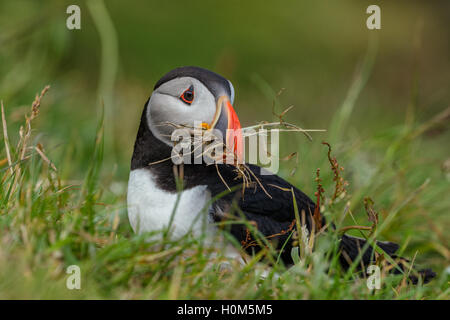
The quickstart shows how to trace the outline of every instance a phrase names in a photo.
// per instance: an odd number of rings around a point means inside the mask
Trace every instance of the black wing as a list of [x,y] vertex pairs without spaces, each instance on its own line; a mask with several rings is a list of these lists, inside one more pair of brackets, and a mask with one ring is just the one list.
[[261,168],[255,165],[247,165],[254,175],[259,182],[254,181],[254,186],[246,189],[244,195],[240,198],[239,205],[242,210],[256,214],[267,216],[276,221],[283,222],[295,220],[294,199],[294,195],[299,214],[304,210],[307,217],[313,214],[315,209],[315,203],[305,194],[297,188],[278,176],[276,175],[261,175]]
[[223,166],[219,168],[219,173],[222,179],[217,179],[213,186],[209,186],[213,197],[226,190],[225,180],[228,187],[235,187],[233,192],[222,198],[222,200],[229,203],[234,199],[238,199],[238,204],[241,210],[254,216],[266,217],[281,223],[291,222],[295,219],[294,200],[294,195],[299,214],[304,210],[307,217],[313,215],[315,208],[315,203],[305,194],[297,188],[278,176],[273,174],[268,175],[262,174],[262,168],[256,165],[246,164],[247,167],[252,173],[248,175],[252,180],[252,185],[245,188],[243,193],[239,185],[242,185],[242,179],[236,178],[237,174],[233,167],[229,166]]
[[[255,165],[251,165],[247,164],[246,167],[253,172],[249,175],[253,181],[252,186],[245,188],[242,194],[242,188],[238,188],[242,184],[242,179],[236,179],[236,172],[232,166],[222,166],[218,169],[222,178],[215,186],[209,186],[213,196],[214,196],[227,189],[223,181],[227,181],[228,187],[236,187],[235,191],[222,198],[218,201],[218,205],[223,208],[231,204],[232,200],[237,200],[237,203],[242,212],[248,220],[256,224],[258,231],[267,237],[278,242],[277,248],[285,247],[282,253],[283,260],[288,263],[292,262],[290,254],[291,242],[285,243],[295,229],[295,216],[294,197],[297,204],[298,212],[301,218],[301,212],[305,211],[306,225],[310,231],[312,218],[315,208],[315,203],[305,194],[297,188],[278,176],[262,174],[262,168]],[[241,243],[245,243],[248,239],[248,234],[246,226],[241,224],[233,224],[230,231]],[[254,250],[258,251],[259,247],[249,247],[247,251]],[[324,220],[321,224],[325,224]],[[251,241],[255,240],[251,237]]]

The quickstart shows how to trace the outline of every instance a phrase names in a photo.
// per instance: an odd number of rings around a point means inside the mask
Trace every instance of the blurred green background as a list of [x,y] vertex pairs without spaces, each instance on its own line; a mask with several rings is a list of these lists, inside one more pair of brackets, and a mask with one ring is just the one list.
[[[282,134],[282,153],[299,152],[299,165],[294,177],[287,177],[294,163],[281,164],[281,174],[313,196],[315,168],[326,165],[326,151],[320,141],[330,141],[350,181],[350,191],[355,192],[369,184],[390,142],[405,129],[418,127],[450,106],[450,1],[236,1],[104,1],[44,1],[1,1],[0,5],[0,98],[4,101],[10,132],[16,132],[35,94],[48,84],[52,87],[43,100],[41,116],[37,119],[35,139],[43,144],[65,179],[74,180],[83,178],[91,160],[96,129],[101,117],[101,101],[104,101],[106,116],[106,146],[103,187],[124,196],[133,144],[144,103],[151,94],[154,83],[165,73],[178,66],[195,65],[210,69],[230,79],[236,90],[235,108],[244,127],[263,120],[273,120],[272,104],[276,91],[286,88],[276,102],[276,111],[280,112],[290,105],[296,106],[285,118],[305,128],[330,129],[345,104],[350,118],[339,123],[344,127],[324,133],[313,133],[313,143],[296,134]],[[408,234],[435,240],[443,246],[435,256],[442,265],[442,257],[448,260],[448,209],[450,137],[447,123],[425,131],[407,151],[395,155],[385,172],[405,180],[394,187],[389,179],[371,186],[375,201],[381,208],[392,205],[399,194],[409,192],[429,178],[434,189],[416,209],[432,213],[428,219],[437,222],[445,236],[438,241],[427,224],[407,227],[408,216],[399,219],[394,229],[404,227]],[[381,6],[381,30],[368,30],[366,8],[375,3]],[[81,30],[68,30],[66,9],[72,3],[81,7]],[[401,241],[405,238],[390,232],[389,239]],[[17,141],[17,136],[11,135],[11,141]]]

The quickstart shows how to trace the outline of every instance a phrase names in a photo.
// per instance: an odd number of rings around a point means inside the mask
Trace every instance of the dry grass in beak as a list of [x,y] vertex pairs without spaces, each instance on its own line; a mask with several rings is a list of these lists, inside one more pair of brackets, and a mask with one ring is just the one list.
[[312,142],[312,138],[309,132],[326,132],[326,129],[304,129],[293,124],[288,123],[284,121],[274,122],[269,122],[263,121],[258,124],[253,126],[251,126],[242,128],[243,137],[248,137],[260,134],[257,130],[270,128],[271,129],[276,129],[281,132],[300,132],[304,134]]
[[[167,121],[158,125],[160,126],[170,126],[176,129],[185,129],[195,139],[191,139],[191,151],[182,156],[196,154],[194,153],[202,147],[202,153],[196,157],[206,156],[212,160],[216,167],[217,173],[219,177],[229,191],[231,191],[231,189],[224,179],[220,172],[218,164],[224,162],[235,167],[236,176],[235,179],[242,179],[242,194],[244,194],[246,188],[260,186],[261,188],[269,198],[272,198],[256,175],[253,173],[245,163],[239,163],[237,156],[233,151],[229,149],[225,143],[213,139],[213,141],[203,139],[204,135],[209,133],[213,134],[210,126],[206,126],[202,123],[200,127],[196,128],[192,126],[184,125]],[[242,132],[243,138],[255,135],[263,135],[257,130],[266,129],[274,129],[283,132],[302,132],[311,142],[312,138],[309,132],[325,132],[325,129],[305,129],[285,121],[283,119],[287,112],[291,110],[294,106],[291,106],[284,111],[279,115],[275,115],[281,120],[277,122],[271,122],[263,121],[256,125],[242,128]],[[148,164],[151,165],[162,163],[173,158],[169,157]],[[201,139],[196,138],[199,131],[203,133]],[[179,142],[173,142],[175,146]],[[217,152],[217,150],[222,150],[222,152]]]
[[[191,151],[184,155],[189,155],[194,154],[200,147],[203,150],[200,156],[206,156],[212,160],[216,167],[217,174],[228,190],[232,191],[231,189],[221,174],[219,168],[218,163],[222,163],[226,158],[226,163],[235,167],[236,176],[235,179],[242,179],[242,194],[244,195],[246,188],[259,186],[269,198],[272,198],[256,175],[249,168],[245,163],[239,163],[237,156],[233,151],[229,149],[225,143],[215,140],[212,142],[201,139],[195,139],[196,130],[200,129],[203,134],[207,132],[212,132],[211,128],[214,128],[215,123],[218,119],[218,115],[216,115],[212,125],[207,125],[203,124],[197,128],[190,126],[178,124],[168,121],[160,124],[160,126],[171,126],[177,129],[186,129],[194,139],[191,139]],[[291,123],[285,121],[284,118],[289,111],[293,109],[293,104],[287,108],[280,114],[275,114],[275,99],[272,106],[272,112],[280,121],[274,122],[262,121],[256,125],[242,128],[241,130],[243,139],[256,135],[264,135],[259,130],[269,129],[276,130],[280,132],[301,132],[311,141],[313,140],[309,132],[326,132],[326,129],[304,129]],[[173,157],[169,157],[149,164],[150,165],[160,163],[170,160]],[[295,152],[291,152],[291,156],[284,157],[288,159],[292,158]],[[278,96],[285,90],[283,89],[276,95]],[[222,153],[215,151],[223,149]],[[214,155],[210,152],[214,148]],[[175,147],[177,142],[173,143]],[[266,149],[264,152],[269,153]],[[220,98],[225,100],[225,97]]]

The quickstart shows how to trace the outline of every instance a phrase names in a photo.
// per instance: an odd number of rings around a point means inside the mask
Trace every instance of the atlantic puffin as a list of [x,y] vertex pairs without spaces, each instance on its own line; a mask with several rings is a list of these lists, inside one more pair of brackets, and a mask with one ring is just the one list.
[[[132,156],[127,198],[129,220],[134,231],[140,233],[162,230],[170,225],[173,237],[180,237],[188,233],[199,235],[204,232],[216,233],[215,222],[223,221],[232,210],[232,206],[237,206],[246,219],[254,225],[264,237],[276,235],[280,256],[286,265],[292,265],[291,249],[293,244],[291,233],[296,229],[293,199],[294,194],[299,212],[305,211],[306,215],[305,225],[309,231],[313,226],[313,219],[311,213],[315,212],[315,203],[299,189],[275,174],[267,174],[261,166],[246,164],[247,168],[252,171],[252,176],[259,181],[251,188],[239,188],[244,183],[232,164],[222,163],[218,165],[198,164],[183,164],[182,190],[174,177],[179,174],[177,167],[170,159],[174,143],[170,138],[175,125],[190,127],[199,122],[222,132],[225,145],[232,145],[233,150],[240,158],[243,153],[240,133],[241,125],[233,107],[235,91],[231,82],[220,75],[199,67],[189,66],[177,68],[167,73],[155,84],[152,94],[145,104],[142,114]],[[365,242],[362,238],[343,235],[340,240],[341,263],[344,268],[349,268],[349,261],[356,259]],[[249,239],[248,224],[231,224],[230,232],[241,244]],[[377,245],[394,258],[399,246],[394,243],[378,241]],[[370,245],[362,256],[362,264],[368,266],[374,259],[373,249]],[[419,271],[426,283],[435,275],[430,269]],[[257,245],[244,248],[250,253],[260,249]],[[321,225],[325,225],[327,221],[322,217]],[[418,278],[411,277],[414,283]],[[233,133],[227,134],[227,130]]]

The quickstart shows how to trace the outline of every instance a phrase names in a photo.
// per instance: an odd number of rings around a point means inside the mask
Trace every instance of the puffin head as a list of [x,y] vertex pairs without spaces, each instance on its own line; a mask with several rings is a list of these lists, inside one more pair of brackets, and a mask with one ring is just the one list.
[[243,151],[243,145],[240,122],[232,106],[234,99],[234,89],[230,81],[211,71],[197,67],[181,67],[173,70],[164,75],[156,84],[147,105],[146,116],[148,127],[156,138],[172,147],[171,135],[175,128],[173,124],[192,128],[199,124],[205,129],[216,129],[220,132],[228,149],[232,151],[241,159]]

